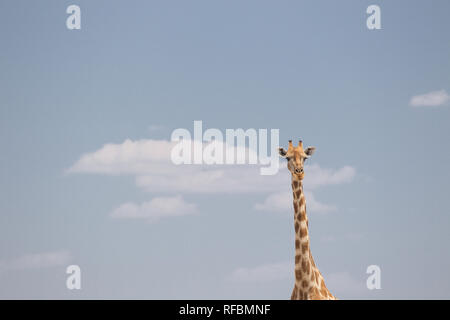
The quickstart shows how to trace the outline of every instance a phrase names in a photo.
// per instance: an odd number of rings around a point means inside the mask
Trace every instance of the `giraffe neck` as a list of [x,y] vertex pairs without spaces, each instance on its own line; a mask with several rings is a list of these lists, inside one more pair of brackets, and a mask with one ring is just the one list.
[[291,299],[327,299],[334,298],[329,292],[325,285],[322,275],[316,266],[310,250],[310,242],[308,226],[308,219],[306,211],[306,203],[303,191],[302,181],[293,176],[292,179],[294,213],[295,239],[295,284]]
[[312,263],[312,258],[310,250],[310,242],[308,226],[308,219],[306,211],[306,203],[303,191],[302,181],[293,176],[292,181],[293,197],[294,215],[295,237],[295,267],[296,283],[306,280],[308,283],[310,279],[309,275],[311,271]]

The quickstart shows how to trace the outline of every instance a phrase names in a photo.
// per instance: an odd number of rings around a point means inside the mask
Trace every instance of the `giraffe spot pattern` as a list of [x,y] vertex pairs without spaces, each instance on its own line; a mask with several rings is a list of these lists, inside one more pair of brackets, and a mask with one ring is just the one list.
[[328,290],[325,285],[323,278],[315,264],[314,260],[311,255],[308,236],[308,230],[309,224],[306,212],[306,203],[302,188],[301,182],[296,181],[292,181],[294,214],[294,225],[296,234],[295,245],[296,249],[295,262],[296,267],[295,270],[296,283],[292,292],[291,299],[335,299]]
[[301,207],[305,204],[305,198],[303,197],[301,197],[299,201],[300,208]]
[[308,232],[306,228],[301,228],[300,231],[300,237],[303,238],[307,236],[308,234]]
[[302,269],[305,274],[306,272],[306,267],[307,269],[306,262],[307,264],[306,260],[302,260],[301,265],[301,269]]
[[308,243],[304,243],[300,246],[302,247],[301,250],[302,248],[302,253],[305,254],[308,249]]
[[302,273],[300,269],[299,269],[295,270],[296,281],[297,280],[301,280],[302,278]]
[[302,281],[302,286],[303,288],[307,288],[308,286],[308,282],[305,280]]
[[297,286],[295,285],[291,296],[291,300],[297,300],[298,298],[297,294],[298,292]]
[[299,219],[301,222],[306,220],[306,214],[299,213],[298,215]]

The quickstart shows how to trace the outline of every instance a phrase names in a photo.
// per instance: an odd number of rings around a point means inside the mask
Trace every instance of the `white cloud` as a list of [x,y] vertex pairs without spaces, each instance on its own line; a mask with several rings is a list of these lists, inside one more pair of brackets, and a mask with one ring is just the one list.
[[115,175],[126,174],[149,174],[166,173],[172,167],[176,167],[173,165],[168,167],[170,159],[170,152],[174,144],[168,141],[162,140],[143,140],[133,141],[128,139],[120,144],[105,144],[103,147],[96,151],[82,155],[78,161],[73,166],[66,171],[69,173],[90,173]]
[[243,267],[235,269],[232,273],[228,278],[229,281],[238,282],[242,283],[243,282],[257,283],[264,282],[277,281],[289,278],[290,275],[293,275],[294,269],[294,263],[289,261],[287,262],[282,262],[270,264],[266,264],[250,268]]
[[181,196],[176,196],[174,197],[156,197],[147,202],[142,203],[142,204],[126,203],[113,210],[110,214],[111,217],[119,219],[144,219],[153,222],[165,217],[190,215],[197,212],[197,208],[195,204],[186,202]]
[[423,106],[428,107],[439,106],[444,104],[450,100],[450,97],[445,90],[438,90],[440,91],[435,91],[420,95],[413,96],[410,101],[410,105],[414,107],[419,107]]
[[292,194],[289,192],[279,192],[277,193],[273,193],[266,197],[266,199],[261,203],[256,203],[253,208],[256,210],[266,211],[291,212],[293,207],[292,202]]
[[311,189],[315,188],[328,185],[335,185],[339,184],[348,183],[352,181],[356,174],[356,169],[350,166],[345,166],[341,168],[336,170],[324,168],[320,167],[317,163],[312,165],[306,166],[305,171],[305,180],[304,185]]
[[305,192],[306,201],[307,209],[308,210],[312,212],[322,213],[326,213],[333,212],[337,210],[337,207],[333,205],[330,205],[322,203],[316,200],[312,192]]
[[216,166],[185,165],[176,167],[173,171],[162,174],[149,174],[136,176],[136,184],[145,190],[151,192],[172,192],[195,193],[237,193],[260,192],[269,192],[275,189],[275,184],[279,185],[280,180],[278,175],[272,176],[260,176],[259,169],[252,166],[232,166],[226,165],[219,168]]
[[[141,140],[135,141],[127,140],[120,144],[107,144],[98,150],[81,156],[72,167],[67,170],[68,173],[84,173],[118,175],[133,175],[138,186],[149,192],[188,193],[238,193],[259,192],[267,193],[282,190],[290,184],[289,175],[283,161],[280,166],[280,173],[270,176],[260,175],[259,165],[176,165],[171,162],[170,157],[171,150],[175,143],[162,140]],[[353,167],[346,166],[336,170],[322,168],[316,164],[306,166],[305,185],[310,189],[326,185],[345,183],[352,180],[356,172]]]
[[[258,203],[254,205],[254,209],[264,211],[270,211],[287,212],[291,213],[293,211],[293,207],[292,203],[293,199],[292,192],[279,192],[270,194],[262,203]],[[306,202],[308,212],[326,213],[336,211],[337,209],[335,206],[322,203],[316,200],[316,199],[312,192],[305,192]]]
[[71,254],[67,251],[63,250],[64,251],[47,252],[43,253],[29,254],[8,260],[0,260],[0,270],[13,270],[34,269],[56,267],[60,266],[64,266],[68,264],[72,258]]

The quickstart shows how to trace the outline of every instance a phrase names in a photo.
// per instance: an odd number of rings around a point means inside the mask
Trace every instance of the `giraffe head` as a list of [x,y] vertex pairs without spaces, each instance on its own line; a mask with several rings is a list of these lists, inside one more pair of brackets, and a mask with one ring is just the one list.
[[279,152],[280,156],[287,159],[287,166],[292,175],[300,180],[304,179],[304,166],[305,160],[309,158],[315,151],[315,147],[309,147],[303,150],[303,145],[301,140],[299,141],[298,146],[294,147],[290,139],[287,152],[284,148],[279,148]]

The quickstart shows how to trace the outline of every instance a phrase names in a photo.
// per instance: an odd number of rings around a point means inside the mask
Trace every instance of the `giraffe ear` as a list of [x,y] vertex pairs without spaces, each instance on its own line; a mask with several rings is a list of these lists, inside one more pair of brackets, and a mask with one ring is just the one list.
[[287,153],[287,151],[283,148],[279,148],[279,155],[282,157],[286,157]]
[[309,157],[310,156],[314,153],[316,148],[314,147],[308,147],[305,151],[304,149],[305,154]]

